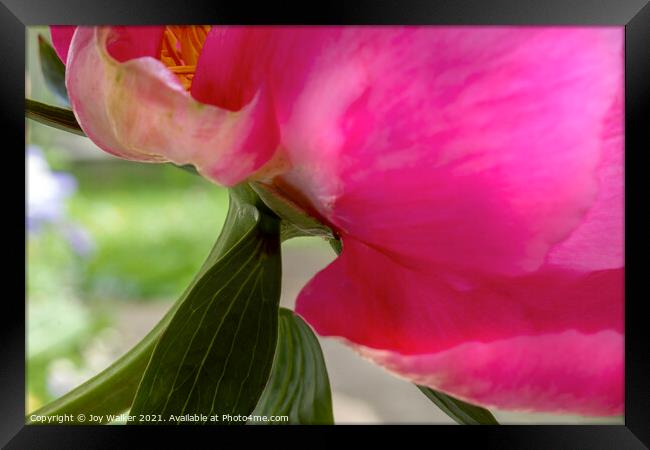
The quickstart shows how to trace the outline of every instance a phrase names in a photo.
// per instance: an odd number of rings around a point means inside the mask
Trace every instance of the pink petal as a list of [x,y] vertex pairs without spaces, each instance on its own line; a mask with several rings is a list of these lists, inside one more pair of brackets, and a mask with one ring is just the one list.
[[516,278],[457,273],[438,267],[405,267],[387,255],[353,239],[344,238],[344,250],[341,256],[313,279],[302,291],[297,301],[296,310],[323,336],[341,336],[377,362],[400,375],[475,403],[502,408],[579,413],[600,415],[620,413],[622,409],[623,359],[623,275],[621,269],[595,272],[584,275],[548,268],[531,275]]
[[293,101],[293,114],[282,125],[283,140],[295,168],[277,182],[289,192],[297,192],[343,235],[344,254],[310,282],[300,294],[296,308],[322,335],[342,337],[367,356],[404,377],[487,407],[600,415],[620,414],[623,406],[623,273],[621,268],[622,208],[620,159],[622,111],[615,104],[622,96],[622,29],[523,28],[441,28],[435,29],[383,30],[383,36],[372,36],[372,30],[351,31],[321,48],[302,93]]
[[[177,164],[193,164],[207,177],[227,185],[232,185],[244,179],[272,157],[277,147],[278,135],[268,92],[261,88],[245,108],[236,113],[210,105],[197,102],[185,91],[176,78],[158,59],[146,56],[156,52],[155,29],[130,31],[125,29],[80,27],[72,40],[66,82],[74,112],[83,130],[100,148],[123,158],[145,161],[171,161]],[[137,37],[142,39],[141,45],[127,48],[126,43],[134,43]],[[127,62],[119,62],[110,55],[109,50]]]
[[266,64],[264,60],[268,56],[271,31],[268,27],[252,28],[216,26],[211,28],[205,40],[197,66],[191,89],[192,96],[200,102],[210,104],[234,111],[239,110],[252,100],[259,88],[266,71]]
[[[192,95],[199,101],[232,110],[239,110],[250,101],[262,85],[266,85],[272,94],[277,118],[280,123],[286,123],[295,112],[295,102],[302,93],[313,74],[318,75],[320,54],[326,44],[344,33],[345,27],[260,27],[220,26],[213,27],[207,37],[201,52],[192,86]],[[341,94],[337,89],[335,98]]]
[[623,155],[624,151],[623,138],[623,90],[621,86],[620,96],[616,98],[605,120],[602,135],[602,151],[598,169],[598,195],[593,205],[584,218],[581,224],[566,240],[555,246],[549,254],[547,260],[549,264],[573,268],[582,271],[615,268],[624,266],[624,170]]
[[161,53],[162,39],[165,27],[159,26],[142,26],[140,27],[126,26],[111,27],[111,32],[108,36],[106,42],[106,47],[109,54],[119,62],[125,62],[132,59],[148,56],[158,59]]
[[487,407],[528,412],[547,412],[596,416],[622,415],[624,402],[624,388],[622,376],[624,369],[623,347],[623,334],[609,331],[586,335],[572,330],[562,333],[537,336],[523,336],[486,343],[478,342],[469,342],[447,351],[429,355],[403,355],[390,352],[359,348],[361,354],[397,374],[419,384],[432,387],[466,401]]
[[77,26],[51,26],[50,28],[52,43],[57,54],[63,63],[66,64],[67,60],[68,51],[75,29],[76,31]]
[[[294,168],[281,181],[306,194],[310,203],[339,230],[413,264],[439,264],[460,269],[488,271],[514,275],[533,271],[542,265],[552,246],[566,239],[581,222],[598,194],[597,167],[601,158],[603,123],[610,105],[622,88],[622,29],[594,28],[534,28],[418,27],[399,29],[356,28],[335,34],[314,53],[303,56],[313,62],[299,97],[291,98],[291,116],[281,123],[283,142]],[[283,104],[284,98],[274,91],[275,104]]]

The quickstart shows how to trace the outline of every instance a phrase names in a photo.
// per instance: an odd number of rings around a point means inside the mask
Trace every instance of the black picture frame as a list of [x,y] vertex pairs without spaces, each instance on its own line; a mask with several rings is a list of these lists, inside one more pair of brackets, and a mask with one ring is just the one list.
[[[2,241],[4,273],[1,335],[2,361],[0,375],[0,443],[11,449],[64,448],[128,448],[136,434],[146,433],[148,438],[167,439],[177,431],[187,431],[186,427],[170,427],[25,426],[25,306],[9,288],[20,284],[19,248],[14,251],[7,244],[20,245],[15,237],[25,233],[25,224],[15,210],[24,210],[25,205],[16,193],[15,174],[19,180],[24,159],[18,149],[24,141],[25,26],[53,24],[153,24],[161,23],[338,24],[599,25],[625,26],[625,187],[626,235],[625,318],[625,425],[558,426],[554,425],[460,427],[454,426],[421,426],[408,428],[409,442],[420,439],[435,447],[439,439],[451,440],[455,444],[473,444],[480,448],[569,449],[634,449],[650,447],[650,337],[643,307],[650,297],[645,286],[643,232],[649,230],[643,202],[648,166],[640,162],[650,148],[648,116],[650,105],[650,7],[647,0],[491,0],[450,0],[330,1],[317,5],[307,2],[296,4],[270,2],[255,4],[209,0],[163,2],[152,0],[113,0],[109,2],[70,0],[2,0],[0,7],[0,54],[2,58],[2,107],[0,111],[4,149],[4,203],[7,209],[2,221],[5,231]],[[222,427],[196,427],[191,430],[193,442],[206,441],[223,445],[225,437],[242,439],[258,433],[270,436],[306,431],[319,435],[319,441],[336,440],[358,427],[251,427],[232,427],[227,434]],[[387,431],[404,431],[405,426],[372,427],[372,435],[380,437]]]

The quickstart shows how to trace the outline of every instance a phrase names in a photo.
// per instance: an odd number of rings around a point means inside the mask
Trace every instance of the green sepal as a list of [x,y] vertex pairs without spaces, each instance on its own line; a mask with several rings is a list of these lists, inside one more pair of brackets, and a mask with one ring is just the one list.
[[249,424],[301,424],[306,425],[334,423],[330,385],[327,370],[319,342],[309,326],[297,315],[289,310],[280,307],[278,341],[270,379],[253,413],[254,416],[270,417],[286,416],[288,420],[249,421]]

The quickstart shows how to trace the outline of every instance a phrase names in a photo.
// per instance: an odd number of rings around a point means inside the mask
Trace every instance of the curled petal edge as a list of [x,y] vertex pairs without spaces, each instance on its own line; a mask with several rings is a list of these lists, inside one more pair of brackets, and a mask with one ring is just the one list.
[[262,85],[254,98],[243,108],[236,112],[201,103],[192,98],[163,63],[152,57],[136,58],[120,63],[108,53],[106,45],[111,32],[110,27],[79,27],[71,42],[66,82],[73,110],[82,129],[100,148],[120,158],[146,162],[172,162],[179,165],[192,164],[206,178],[228,186],[241,182],[259,169],[272,158],[278,148],[279,134],[269,91]]

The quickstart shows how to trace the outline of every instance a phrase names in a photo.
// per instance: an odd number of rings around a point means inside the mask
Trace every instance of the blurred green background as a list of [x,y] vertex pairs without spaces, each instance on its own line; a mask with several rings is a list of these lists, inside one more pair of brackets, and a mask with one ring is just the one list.
[[[144,336],[182,292],[207,255],[221,228],[227,210],[227,191],[202,178],[169,165],[154,165],[123,161],[104,153],[88,139],[44,126],[32,121],[26,121],[28,156],[44,166],[46,170],[33,170],[31,164],[27,173],[29,206],[33,196],[40,197],[39,208],[55,209],[59,216],[36,227],[30,225],[26,244],[27,298],[27,413],[63,394],[105,368]],[[411,384],[362,359],[339,340],[320,338],[331,382],[336,423],[454,423]],[[300,238],[283,243],[282,305],[291,308],[299,291],[311,277],[334,259],[334,252],[323,240]],[[48,27],[30,27],[27,32],[26,97],[51,104],[61,104],[45,86],[39,63],[37,39],[39,33],[49,40]],[[622,423],[622,418],[586,418],[573,416],[534,415],[494,411],[500,423]],[[28,219],[39,211],[28,206]]]

